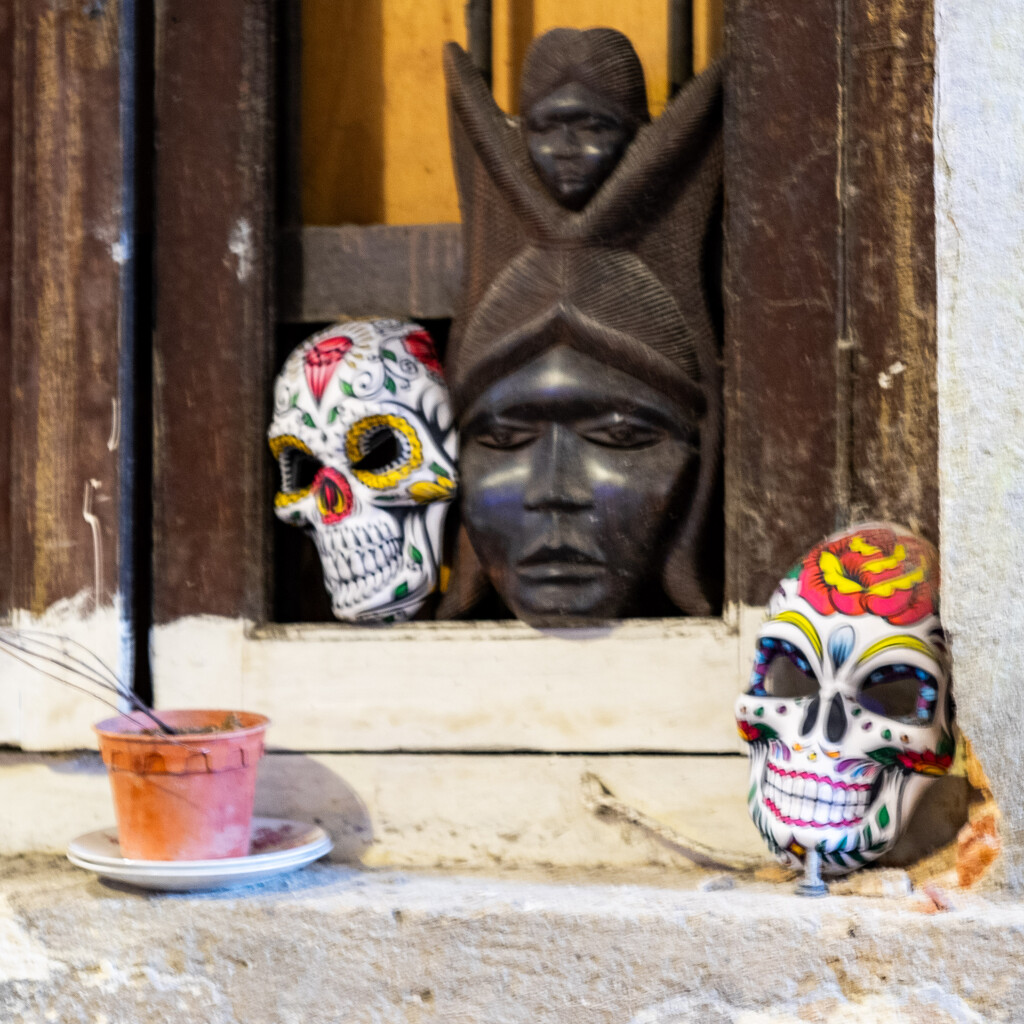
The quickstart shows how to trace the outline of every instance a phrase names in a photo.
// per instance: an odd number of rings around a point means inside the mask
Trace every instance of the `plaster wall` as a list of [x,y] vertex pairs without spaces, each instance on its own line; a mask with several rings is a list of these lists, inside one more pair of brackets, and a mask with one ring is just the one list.
[[1024,321],[1024,81],[1021,71],[1024,25],[1018,0],[991,0],[983,4],[965,4],[960,0],[936,0],[937,63],[934,134],[937,236],[941,531],[943,566],[943,618],[952,637],[959,722],[979,753],[1002,811],[1007,880],[1017,890],[1024,886],[1024,803],[1020,799],[1020,723],[1024,715],[1024,620],[1020,611],[1024,596],[1024,361],[1020,359]]

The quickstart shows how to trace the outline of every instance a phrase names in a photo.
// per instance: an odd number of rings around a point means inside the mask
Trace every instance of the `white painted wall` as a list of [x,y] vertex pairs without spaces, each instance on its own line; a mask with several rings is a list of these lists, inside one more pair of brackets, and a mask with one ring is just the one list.
[[257,709],[273,720],[267,739],[271,747],[314,751],[462,750],[734,752],[741,749],[731,708],[747,677],[753,645],[746,632],[763,614],[730,617],[730,621],[678,619],[624,621],[605,628],[539,631],[519,622],[471,623],[417,623],[387,628],[361,628],[334,624],[255,628],[241,620],[209,617],[183,619],[152,631],[155,699],[159,708],[196,706]]
[[975,744],[1004,814],[1008,881],[1024,887],[1024,809],[1019,780],[1024,712],[1024,13],[1019,0],[987,0],[983,3],[936,0],[937,75],[935,112],[941,530],[944,620],[953,637],[955,684],[960,725]]
[[[79,749],[96,746],[91,724],[117,714],[117,708],[106,706],[83,693],[62,685],[39,671],[38,667],[49,668],[59,677],[64,673],[38,660],[35,669],[0,650],[0,745],[11,745],[33,750]],[[91,589],[52,606],[42,616],[34,616],[25,610],[15,611],[10,618],[14,629],[45,632],[54,638],[63,637],[76,642],[95,654],[116,672],[121,634],[119,607],[110,605],[96,609]],[[117,696],[107,692],[106,696],[116,704]],[[81,650],[69,647],[73,655]]]

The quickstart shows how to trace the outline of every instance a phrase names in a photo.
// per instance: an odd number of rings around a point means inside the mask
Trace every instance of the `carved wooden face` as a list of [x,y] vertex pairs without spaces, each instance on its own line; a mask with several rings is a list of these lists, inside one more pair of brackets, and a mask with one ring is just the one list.
[[616,166],[634,134],[612,107],[596,93],[582,84],[570,82],[537,101],[525,115],[525,133],[530,156],[536,170],[551,194],[562,205],[573,210],[582,209]]
[[620,617],[638,611],[644,595],[661,594],[660,575],[668,536],[678,527],[677,515],[687,510],[698,467],[696,422],[685,408],[640,380],[560,345],[494,384],[475,401],[464,417],[461,467],[464,522],[477,555],[503,600],[517,616],[537,626],[570,620]]

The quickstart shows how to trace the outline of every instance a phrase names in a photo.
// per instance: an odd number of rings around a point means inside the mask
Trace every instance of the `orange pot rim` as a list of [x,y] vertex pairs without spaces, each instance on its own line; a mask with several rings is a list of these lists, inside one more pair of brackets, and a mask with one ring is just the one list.
[[[249,719],[251,723],[235,729],[214,732],[200,731],[195,732],[179,731],[172,735],[159,732],[148,733],[142,731],[156,728],[155,723],[140,711],[126,713],[96,722],[92,728],[100,737],[141,744],[179,743],[187,740],[198,741],[229,740],[266,729],[271,723],[269,717],[258,713],[224,709],[181,709],[156,710],[156,715],[176,729],[180,729],[179,723],[172,721],[174,717],[192,714],[225,717],[232,715]],[[135,728],[124,728],[124,723],[128,723]]]

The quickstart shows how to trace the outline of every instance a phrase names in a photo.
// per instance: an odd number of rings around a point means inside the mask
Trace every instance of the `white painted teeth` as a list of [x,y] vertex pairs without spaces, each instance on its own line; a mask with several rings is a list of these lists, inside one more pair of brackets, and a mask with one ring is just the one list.
[[826,775],[796,771],[783,764],[767,762],[762,783],[763,798],[771,805],[772,812],[781,819],[789,819],[790,823],[799,821],[823,828],[832,825],[858,822],[866,815],[871,786],[860,782],[854,784],[842,783]]
[[325,567],[325,576],[336,607],[349,609],[369,596],[382,590],[400,571],[402,560],[401,540],[390,537],[372,546],[355,549],[347,548],[339,544],[335,549],[327,551],[321,550],[321,559]]

